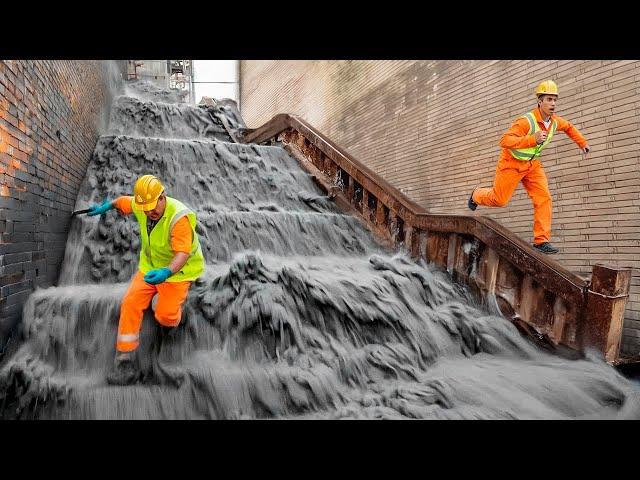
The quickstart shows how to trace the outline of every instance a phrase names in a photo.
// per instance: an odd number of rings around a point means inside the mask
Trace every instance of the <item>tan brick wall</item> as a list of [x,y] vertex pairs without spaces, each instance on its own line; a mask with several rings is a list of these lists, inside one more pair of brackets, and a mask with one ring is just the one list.
[[[465,204],[474,185],[490,186],[499,152],[498,140],[516,117],[535,107],[534,88],[542,79],[553,78],[560,87],[558,114],[573,122],[587,138],[594,151],[585,162],[575,144],[561,132],[545,150],[543,160],[553,198],[553,240],[563,251],[554,258],[579,274],[589,275],[593,264],[600,262],[634,267],[631,298],[627,305],[622,350],[626,353],[640,352],[640,135],[640,61],[495,61],[241,61],[239,104],[248,127],[258,127],[279,112],[299,114],[430,212],[470,213]],[[507,207],[500,209],[479,208],[477,212],[496,219],[530,242],[532,238],[532,206],[521,184]]]

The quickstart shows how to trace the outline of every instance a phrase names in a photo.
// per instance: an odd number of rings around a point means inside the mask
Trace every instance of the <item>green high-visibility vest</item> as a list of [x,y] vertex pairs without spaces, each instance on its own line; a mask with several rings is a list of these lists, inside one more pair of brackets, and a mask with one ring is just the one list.
[[[192,244],[189,258],[181,270],[168,278],[167,282],[193,281],[203,274],[205,269],[205,263],[199,239],[195,229],[197,222],[196,214],[186,205],[175,199],[166,196],[166,207],[163,215],[152,230],[150,236],[147,231],[147,216],[141,211],[133,209],[134,214],[140,226],[141,244],[141,249],[139,261],[139,270],[144,274],[154,269],[168,267],[175,254],[171,247],[171,231],[173,227],[180,218],[187,215],[192,231]],[[132,208],[134,207],[134,199],[132,198]]]
[[[540,153],[545,146],[550,142],[555,132],[557,125],[555,118],[551,125],[546,139],[542,144],[532,147],[521,149],[509,149],[510,153],[516,160],[529,161],[540,155]],[[529,130],[528,135],[532,135],[541,130],[541,129],[537,122],[533,111],[522,116],[527,119],[529,123]]]

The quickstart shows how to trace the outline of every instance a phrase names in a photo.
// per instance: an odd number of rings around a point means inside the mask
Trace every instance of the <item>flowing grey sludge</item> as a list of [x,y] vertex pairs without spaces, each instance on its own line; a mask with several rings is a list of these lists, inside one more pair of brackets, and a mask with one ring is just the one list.
[[151,309],[145,313],[138,357],[144,375],[141,384],[123,387],[107,385],[104,377],[113,360],[120,303],[136,267],[140,245],[135,219],[110,212],[100,218],[79,216],[72,220],[59,286],[33,292],[24,308],[24,339],[13,346],[0,367],[0,414],[4,418],[77,419],[402,418],[437,419],[491,419],[640,418],[640,399],[632,384],[598,357],[570,360],[546,353],[522,337],[511,323],[475,304],[466,291],[439,269],[380,248],[356,219],[341,213],[282,147],[234,144],[220,119],[224,117],[232,130],[245,126],[230,102],[207,107],[182,104],[176,92],[159,90],[146,83],[128,85],[125,95],[116,98],[108,134],[100,138],[77,201],[76,209],[130,192],[137,176],[153,172],[165,182],[168,194],[190,205],[196,212],[208,272],[193,285],[184,307],[183,321],[172,337],[162,339]]

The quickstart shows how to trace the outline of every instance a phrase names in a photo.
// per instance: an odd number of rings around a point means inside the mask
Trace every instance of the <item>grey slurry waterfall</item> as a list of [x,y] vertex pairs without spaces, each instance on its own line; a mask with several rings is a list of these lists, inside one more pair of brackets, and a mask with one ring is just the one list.
[[383,249],[354,217],[342,214],[282,147],[234,144],[220,120],[223,115],[232,129],[245,126],[230,102],[215,107],[182,105],[178,94],[140,83],[127,85],[124,95],[116,98],[108,134],[99,138],[76,204],[77,209],[130,193],[137,176],[154,173],[166,184],[167,194],[194,208],[199,220],[198,231],[207,265],[206,273],[191,287],[181,323],[172,337],[162,337],[150,309],[145,314],[137,356],[143,378],[132,386],[107,385],[105,376],[113,361],[120,303],[137,265],[140,243],[136,220],[113,211],[98,217],[77,216],[72,221],[58,286],[35,291],[24,308],[22,335],[0,365],[0,415],[4,418],[69,419],[402,418],[435,419],[640,418],[639,395],[630,382],[596,356],[572,360],[550,354],[524,339],[511,323],[474,302],[468,292],[435,267]]

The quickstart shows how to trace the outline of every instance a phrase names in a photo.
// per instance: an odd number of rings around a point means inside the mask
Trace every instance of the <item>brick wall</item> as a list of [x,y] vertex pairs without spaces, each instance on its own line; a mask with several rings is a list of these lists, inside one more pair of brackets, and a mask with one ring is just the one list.
[[120,78],[119,65],[114,62],[82,61],[20,61],[0,60],[0,346],[4,345],[10,331],[20,319],[23,303],[36,286],[46,287],[55,283],[63,256],[70,219],[80,184],[85,174],[99,131],[106,128],[111,97]]
[[[465,204],[474,185],[489,186],[492,182],[499,153],[498,140],[516,117],[535,107],[534,87],[548,77],[559,83],[558,114],[575,124],[590,142],[593,152],[585,161],[576,146],[563,132],[558,134],[542,156],[554,203],[552,241],[563,249],[556,259],[577,273],[588,277],[595,262],[634,267],[630,299],[627,303],[622,353],[640,353],[640,134],[640,61],[495,61],[242,61],[240,68],[240,106],[248,127],[258,127],[277,113],[297,113],[431,212],[470,213]],[[521,184],[507,207],[500,209],[479,208],[476,213],[493,217],[527,241],[532,241],[532,205]]]

